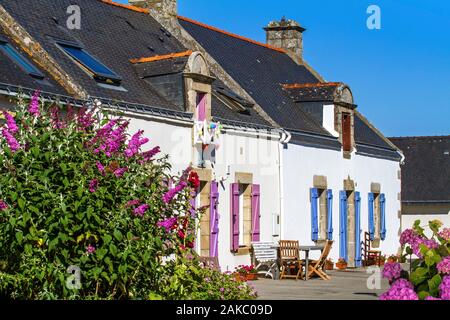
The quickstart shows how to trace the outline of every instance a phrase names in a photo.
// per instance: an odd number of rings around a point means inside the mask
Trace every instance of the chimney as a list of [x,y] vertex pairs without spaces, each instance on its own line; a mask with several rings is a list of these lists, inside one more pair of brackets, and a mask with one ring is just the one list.
[[288,55],[298,64],[302,64],[303,56],[303,45],[302,34],[306,29],[300,26],[298,22],[292,20],[288,20],[284,17],[279,21],[273,21],[269,23],[267,27],[263,28],[266,32],[266,38],[267,44],[276,47],[286,50]]
[[165,27],[170,30],[177,29],[177,0],[129,0],[129,4],[140,7],[149,9],[152,16],[160,23]]

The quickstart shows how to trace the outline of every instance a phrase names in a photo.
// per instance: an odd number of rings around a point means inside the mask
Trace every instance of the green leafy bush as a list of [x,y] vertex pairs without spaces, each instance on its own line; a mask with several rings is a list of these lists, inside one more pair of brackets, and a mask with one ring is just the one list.
[[[141,130],[130,138],[127,134],[128,122],[122,118],[98,111],[85,108],[63,108],[55,104],[49,106],[40,101],[37,92],[29,104],[23,99],[19,99],[15,116],[6,112],[0,147],[0,293],[7,297],[25,299],[116,299],[147,298],[150,292],[159,292],[161,277],[166,275],[160,260],[192,243],[194,235],[195,214],[191,215],[189,200],[191,190],[187,170],[180,179],[170,176],[167,157],[154,158],[159,151],[158,147],[142,153],[141,148],[147,141]],[[76,266],[81,272],[80,289],[72,276],[70,266]],[[172,220],[171,233],[162,227]],[[169,190],[169,179],[178,187]]]

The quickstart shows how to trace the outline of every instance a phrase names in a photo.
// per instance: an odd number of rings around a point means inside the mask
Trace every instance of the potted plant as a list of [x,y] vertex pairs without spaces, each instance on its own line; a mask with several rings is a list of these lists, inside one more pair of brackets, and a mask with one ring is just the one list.
[[325,270],[333,270],[334,268],[334,264],[332,259],[328,258],[325,262]]
[[345,270],[347,267],[347,263],[345,259],[341,257],[340,259],[339,257],[337,264],[336,262],[336,267],[340,270]]
[[239,266],[235,268],[235,275],[237,277],[236,275],[239,275],[239,279],[242,281],[253,280],[257,280],[257,271],[253,265],[248,265],[250,266],[244,265],[239,265]]
[[388,263],[393,263],[398,262],[398,256],[393,254],[389,256],[387,260]]

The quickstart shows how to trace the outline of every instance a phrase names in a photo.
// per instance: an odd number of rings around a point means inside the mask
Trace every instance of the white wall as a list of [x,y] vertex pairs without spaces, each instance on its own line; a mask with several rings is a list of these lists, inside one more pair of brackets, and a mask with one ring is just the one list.
[[[408,229],[411,228],[416,220],[420,220],[421,221],[421,225],[428,225],[428,222],[432,220],[438,220],[442,222],[443,224],[442,228],[450,228],[450,211],[446,214],[403,214],[401,223],[402,225],[402,230]],[[426,230],[429,228],[425,228]]]
[[[272,217],[274,213],[279,213],[279,185],[278,162],[278,135],[272,135],[270,141],[265,134],[256,135],[232,130],[227,130],[221,137],[220,146],[216,151],[216,161],[214,165],[213,172],[216,181],[224,180],[223,184],[219,184],[219,251],[218,256],[222,271],[233,271],[235,267],[241,264],[250,264],[250,255],[236,255],[231,252],[230,236],[231,232],[230,219],[230,184],[235,182],[235,172],[253,173],[253,183],[261,186],[261,194],[260,198],[261,204],[261,241],[272,241]],[[191,162],[195,165],[197,161],[196,151],[192,146],[192,136],[191,127],[184,127],[137,117],[132,117],[130,124],[130,131],[134,132],[140,129],[145,130],[145,136],[150,139],[149,148],[159,145],[163,153],[170,155],[170,162],[173,166],[173,173],[179,173],[187,167]]]
[[398,197],[401,187],[398,177],[399,163],[394,161],[372,158],[353,154],[350,160],[343,158],[342,152],[294,145],[290,144],[288,149],[284,151],[283,157],[284,161],[284,210],[282,222],[282,238],[288,240],[299,240],[301,245],[312,245],[311,233],[310,189],[313,185],[313,175],[327,176],[328,189],[333,189],[333,236],[334,244],[330,256],[335,262],[339,257],[339,191],[343,190],[343,180],[350,177],[355,183],[355,191],[359,191],[361,195],[361,240],[364,236],[364,231],[368,231],[368,194],[371,190],[371,183],[379,183],[381,187],[381,192],[386,194],[386,227],[387,231],[386,240],[381,242],[380,249],[383,253],[388,255],[397,253],[399,236],[400,220],[398,216],[400,205]]

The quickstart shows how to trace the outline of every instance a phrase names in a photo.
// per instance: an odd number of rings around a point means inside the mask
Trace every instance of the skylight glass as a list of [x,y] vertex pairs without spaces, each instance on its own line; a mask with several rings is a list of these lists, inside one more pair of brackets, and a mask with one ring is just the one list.
[[45,78],[44,74],[38,69],[30,62],[12,47],[9,43],[4,41],[0,38],[0,49],[12,60],[16,63],[26,72],[31,76],[36,78],[41,79]]
[[120,84],[122,78],[89,54],[83,48],[62,43],[57,44],[71,57],[89,71],[93,76],[97,80],[108,82],[111,82],[116,84]]

